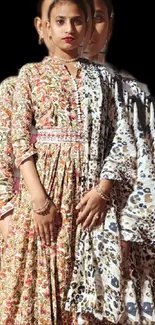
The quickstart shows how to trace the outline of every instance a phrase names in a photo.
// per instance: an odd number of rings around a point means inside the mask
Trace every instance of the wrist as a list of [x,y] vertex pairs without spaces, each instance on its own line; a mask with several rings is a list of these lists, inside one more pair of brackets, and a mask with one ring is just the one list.
[[104,190],[103,192],[102,190],[100,186],[101,185],[96,185],[95,188],[96,191],[104,201],[109,202],[110,200],[110,195],[105,194]]
[[41,195],[36,197],[31,197],[31,203],[34,209],[39,209],[44,205],[46,200],[47,200],[47,196],[45,193]]
[[46,215],[50,212],[51,204],[52,204],[50,198],[48,197],[46,197],[46,200],[45,200],[43,205],[41,205],[38,207],[35,206],[33,202],[32,204],[32,208],[34,213],[41,215]]
[[113,185],[113,181],[111,180],[103,179],[101,180],[100,180],[99,184],[98,184],[102,192],[103,192],[108,196],[110,195]]

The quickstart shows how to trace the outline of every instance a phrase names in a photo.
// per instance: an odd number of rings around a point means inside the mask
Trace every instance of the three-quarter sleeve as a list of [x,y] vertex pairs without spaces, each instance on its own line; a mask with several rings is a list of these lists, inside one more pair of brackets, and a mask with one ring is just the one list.
[[15,89],[13,101],[12,127],[12,140],[16,166],[18,167],[27,159],[32,156],[37,152],[34,146],[31,141],[31,131],[33,115],[31,95],[31,82],[32,80],[31,69],[29,65],[25,65],[27,66],[22,67],[19,73],[18,80]]
[[[117,122],[113,121],[113,118],[109,119],[109,125],[111,120],[112,127],[109,128],[109,133],[114,132],[111,138],[110,134],[109,134],[111,150],[110,151],[104,162],[100,177],[102,179],[107,179],[116,181],[120,182],[124,182],[128,184],[133,185],[135,179],[136,159],[136,148],[134,136],[133,131],[128,119],[128,114],[126,105],[122,103],[124,100],[128,101],[128,96],[127,92],[124,99],[123,87],[122,90],[122,96],[120,96],[120,89],[118,89],[118,79],[115,85],[115,100],[117,108]],[[112,118],[112,113],[109,112]],[[113,137],[113,142],[110,141]],[[110,109],[113,110],[113,107]],[[115,127],[112,125],[115,124]],[[110,129],[112,128],[112,132]]]
[[106,137],[105,146],[105,153],[104,158],[106,158],[108,156],[112,146],[116,130],[117,126],[118,118],[119,109],[118,111],[117,103],[115,99],[114,84],[114,79],[112,75],[107,79],[109,79],[109,83],[108,100],[108,108],[106,122],[106,126],[105,133]]
[[7,213],[12,210],[13,210],[16,197],[16,194],[14,190],[14,185],[15,181],[14,174],[14,161],[12,144],[11,137],[11,126],[12,104],[13,96],[15,84],[17,80],[17,77],[11,77],[6,79],[1,83],[0,88],[0,219]]

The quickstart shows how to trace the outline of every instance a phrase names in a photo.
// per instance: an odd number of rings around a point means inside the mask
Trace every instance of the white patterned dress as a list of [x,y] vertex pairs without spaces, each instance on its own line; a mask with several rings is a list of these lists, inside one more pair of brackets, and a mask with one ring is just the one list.
[[[73,276],[67,300],[66,309],[76,309],[77,313],[84,314],[96,324],[105,324],[105,319],[113,324],[118,324],[118,322],[124,325],[128,324],[141,325],[153,325],[155,321],[155,310],[154,306],[155,298],[155,258],[155,191],[154,168],[155,136],[154,99],[145,92],[140,89],[136,81],[127,78],[123,80],[121,77],[116,75],[115,92],[119,116],[116,133],[110,154],[107,159],[101,174],[101,178],[107,178],[115,181],[117,194],[115,192],[117,199],[120,194],[120,207],[116,201],[117,206],[112,212],[111,208],[105,218],[105,223],[99,228],[90,233],[82,232],[78,248]],[[130,251],[130,259],[119,256],[119,240],[116,236],[118,227],[120,237],[122,241],[131,241],[131,246],[127,247]],[[125,189],[127,184],[126,199],[124,194],[118,192],[119,188],[119,182]],[[118,216],[117,224],[115,214]],[[118,265],[120,269],[120,273],[118,273]]]

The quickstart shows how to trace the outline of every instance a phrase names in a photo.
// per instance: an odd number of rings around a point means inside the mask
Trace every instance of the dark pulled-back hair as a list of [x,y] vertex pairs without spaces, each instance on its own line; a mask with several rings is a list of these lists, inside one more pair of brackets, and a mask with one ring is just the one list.
[[69,2],[74,3],[81,9],[85,16],[86,21],[88,17],[87,10],[84,0],[54,0],[49,7],[48,12],[48,19],[50,19],[50,15],[51,11],[56,5],[56,4],[65,2]]
[[[37,16],[41,18],[42,16],[42,6],[45,0],[37,0],[37,6],[36,4],[37,12]],[[91,10],[91,14],[93,18],[94,16],[94,11],[95,13],[94,6],[94,0],[86,0],[86,1],[89,6]]]
[[106,6],[107,6],[108,11],[108,15],[110,18],[113,14],[113,5],[112,0],[103,0]]
[[45,0],[37,0],[37,7],[36,5],[37,9],[37,16],[41,18],[42,16],[42,6]]
[[86,0],[86,1],[89,6],[91,10],[92,19],[94,16],[95,11],[94,4],[94,0]]

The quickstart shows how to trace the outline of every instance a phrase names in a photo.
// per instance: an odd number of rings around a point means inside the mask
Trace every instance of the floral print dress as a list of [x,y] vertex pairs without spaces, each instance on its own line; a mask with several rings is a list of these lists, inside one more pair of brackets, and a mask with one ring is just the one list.
[[[15,165],[15,159],[13,153],[12,141],[11,132],[11,122],[13,107],[13,99],[15,88],[17,81],[17,76],[13,76],[15,77],[10,77],[4,80],[0,85],[0,119],[1,123],[0,132],[0,220],[7,213],[13,210],[15,204],[16,196],[19,186],[19,182],[20,174],[18,170]],[[35,143],[36,137],[36,132],[33,126],[31,132],[31,142]]]
[[[13,94],[16,82],[17,77],[9,77],[3,81],[0,85],[0,120],[1,124],[0,129],[0,219],[5,217],[6,213],[11,212],[14,206],[16,193],[15,192],[15,174],[12,143],[11,142],[11,122],[12,106]],[[3,253],[4,248],[4,244],[3,239],[0,233],[0,266],[1,264],[1,257]]]
[[14,164],[12,143],[11,138],[11,125],[12,103],[14,90],[17,79],[17,77],[10,77],[3,81],[0,86],[0,119],[1,123],[0,132],[0,219],[9,211],[13,210],[15,198],[15,192],[13,191],[15,182]]
[[[47,57],[40,63],[26,65],[20,71],[13,101],[12,133],[15,161],[17,168],[27,158],[34,155],[36,166],[41,182],[55,204],[62,219],[62,225],[55,240],[51,243],[50,247],[42,246],[35,236],[33,218],[30,195],[22,178],[20,184],[20,189],[16,200],[16,204],[10,225],[7,246],[3,255],[0,276],[0,323],[15,325],[52,325],[77,324],[73,315],[64,310],[69,285],[71,278],[74,261],[76,230],[76,213],[75,206],[85,191],[98,181],[104,159],[110,147],[114,134],[116,114],[115,109],[115,101],[111,89],[106,69],[84,60],[78,61],[78,72],[76,78],[71,77],[66,67],[62,64]],[[33,120],[37,131],[37,140],[35,146],[31,142],[31,130]]]
[[[19,186],[20,174],[18,169],[16,168],[14,159],[12,143],[11,130],[11,118],[12,114],[13,98],[15,87],[17,80],[17,76],[13,76],[5,79],[0,85],[0,119],[1,123],[0,132],[0,219],[3,219],[8,212],[12,212],[14,208],[17,194]],[[3,240],[1,233],[0,236],[0,261],[5,246]],[[31,141],[35,143],[35,136],[36,132],[33,126],[31,132],[32,134]]]
[[[117,208],[113,212],[109,209],[103,225],[90,233],[82,232],[79,242],[73,275],[68,295],[68,299],[66,305],[67,310],[75,310],[96,324],[105,324],[104,319],[106,319],[114,324],[146,325],[151,325],[155,323],[155,284],[154,286],[155,278],[155,241],[155,192],[154,169],[154,129],[154,110],[155,112],[154,100],[150,95],[140,89],[136,81],[126,78],[122,78],[116,75],[115,94],[119,115],[117,128],[112,148],[109,155],[106,159],[101,174],[101,178],[105,178],[113,180],[117,186],[115,186],[117,202]],[[125,246],[130,249],[126,255],[119,258],[119,240],[116,242],[116,230],[119,225],[121,241],[131,241],[131,246]],[[120,261],[120,273],[115,272],[115,268]],[[127,192],[123,194],[122,189],[127,189]],[[115,213],[118,217],[118,224],[116,222]],[[120,194],[120,205],[118,205],[118,200]],[[118,192],[119,187],[121,192]]]

